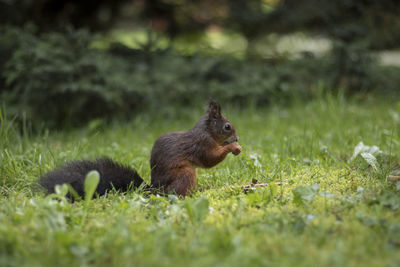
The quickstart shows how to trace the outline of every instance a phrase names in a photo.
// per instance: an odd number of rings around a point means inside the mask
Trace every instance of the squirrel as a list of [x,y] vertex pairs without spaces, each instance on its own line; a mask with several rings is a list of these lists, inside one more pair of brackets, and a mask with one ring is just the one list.
[[143,180],[135,170],[127,166],[122,165],[107,158],[102,158],[92,161],[87,160],[73,161],[43,175],[38,183],[50,193],[54,193],[56,184],[70,184],[80,197],[84,197],[84,181],[87,173],[96,169],[100,175],[100,180],[96,190],[96,195],[102,195],[113,188],[117,190],[126,191],[130,188],[144,187],[151,190],[155,189],[167,194],[172,193],[182,196],[189,196],[195,190],[197,182],[197,168],[211,168],[221,162],[231,152],[235,155],[241,154],[242,149],[238,142],[239,138],[235,129],[231,122],[221,114],[221,106],[213,100],[210,100],[206,113],[193,128],[185,132],[173,132],[163,134],[156,140],[152,149],[150,162],[151,170],[151,186],[146,185]]

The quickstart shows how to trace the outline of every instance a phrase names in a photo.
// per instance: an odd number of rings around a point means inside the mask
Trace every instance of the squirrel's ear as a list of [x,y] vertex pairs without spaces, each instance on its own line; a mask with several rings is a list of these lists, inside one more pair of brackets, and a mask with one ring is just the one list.
[[209,116],[209,118],[217,118],[221,117],[221,109],[219,104],[212,99],[210,99],[208,107],[207,112]]

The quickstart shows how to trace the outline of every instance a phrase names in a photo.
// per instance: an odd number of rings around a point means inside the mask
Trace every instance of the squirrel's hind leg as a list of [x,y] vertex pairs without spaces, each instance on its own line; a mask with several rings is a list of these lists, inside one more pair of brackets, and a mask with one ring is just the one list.
[[197,182],[197,170],[190,167],[183,167],[185,168],[180,168],[170,174],[173,176],[172,180],[173,180],[165,189],[166,193],[174,193],[178,195],[184,196],[188,196],[195,190]]

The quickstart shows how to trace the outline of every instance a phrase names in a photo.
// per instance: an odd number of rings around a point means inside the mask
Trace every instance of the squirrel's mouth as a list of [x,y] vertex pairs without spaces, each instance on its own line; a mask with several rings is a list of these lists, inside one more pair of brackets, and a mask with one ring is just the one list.
[[238,136],[232,136],[226,140],[222,143],[223,146],[228,145],[235,142],[238,142],[239,138]]

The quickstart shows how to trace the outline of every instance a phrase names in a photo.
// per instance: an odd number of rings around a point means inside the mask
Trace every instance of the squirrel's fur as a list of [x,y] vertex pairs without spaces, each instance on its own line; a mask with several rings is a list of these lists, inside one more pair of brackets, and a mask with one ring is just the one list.
[[49,193],[55,193],[55,185],[62,184],[70,184],[75,191],[82,197],[84,196],[84,182],[86,175],[91,171],[96,169],[99,173],[101,178],[97,187],[96,192],[97,194],[102,195],[108,191],[114,189],[124,191],[128,190],[130,186],[137,188],[143,183],[143,179],[138,175],[136,171],[126,166],[117,163],[107,158],[100,158],[93,161],[86,160],[74,161],[68,163],[58,168],[43,175],[39,181],[40,185],[47,189]]
[[[185,132],[177,132],[167,133],[159,137],[154,144],[151,154],[151,187],[167,193],[175,193],[183,196],[190,195],[197,185],[197,167],[210,168],[218,164],[231,152],[237,156],[242,150],[238,142],[238,136],[234,127],[221,113],[219,104],[211,100],[209,104],[207,112],[192,129]],[[136,171],[126,166],[116,163],[109,159],[98,159],[94,161],[83,160],[71,162],[42,176],[39,182],[48,192],[53,193],[56,184],[69,184],[80,196],[84,195],[83,186],[85,177],[90,170],[97,170],[100,175],[100,182],[96,190],[97,195],[102,195],[113,188],[126,192],[130,186],[137,188],[143,183],[143,179],[138,175]]]

